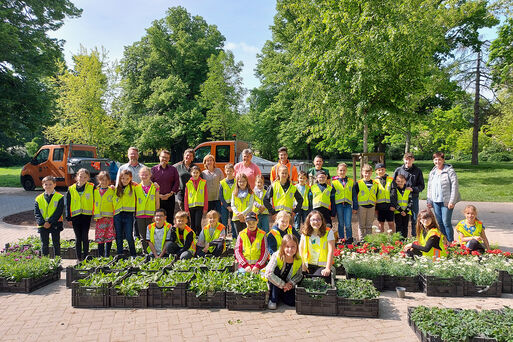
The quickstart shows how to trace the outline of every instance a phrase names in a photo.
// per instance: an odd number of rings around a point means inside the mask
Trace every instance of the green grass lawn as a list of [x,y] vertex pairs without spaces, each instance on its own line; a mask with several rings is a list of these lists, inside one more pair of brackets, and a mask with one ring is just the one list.
[[[513,200],[513,162],[504,162],[498,163],[486,162],[482,162],[477,166],[470,165],[470,162],[449,162],[455,169],[459,180],[460,190],[463,200],[470,201],[509,202]],[[19,175],[21,171],[21,167],[0,167],[0,187],[21,187]],[[422,169],[427,187],[427,180],[429,172],[433,166],[432,161],[416,161],[416,165]],[[402,164],[401,161],[387,161],[387,171],[391,175],[396,168]],[[332,176],[336,175],[336,167],[328,167]],[[348,174],[352,177],[352,166],[350,162],[345,162],[349,165]],[[426,194],[426,190],[421,193],[421,198],[425,200]]]

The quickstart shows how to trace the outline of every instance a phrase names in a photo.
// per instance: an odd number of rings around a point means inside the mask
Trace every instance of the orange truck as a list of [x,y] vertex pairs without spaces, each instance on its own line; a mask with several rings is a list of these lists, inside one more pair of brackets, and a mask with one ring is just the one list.
[[41,180],[45,177],[50,175],[55,177],[57,181],[57,186],[69,186],[73,184],[75,175],[78,170],[82,168],[88,169],[91,174],[91,178],[95,177],[100,171],[109,171],[112,161],[104,158],[97,158],[96,146],[73,144],[68,144],[66,145],[46,145],[42,146],[31,161],[24,166],[21,172],[20,179],[22,185],[25,190],[30,191],[38,187],[43,186]]

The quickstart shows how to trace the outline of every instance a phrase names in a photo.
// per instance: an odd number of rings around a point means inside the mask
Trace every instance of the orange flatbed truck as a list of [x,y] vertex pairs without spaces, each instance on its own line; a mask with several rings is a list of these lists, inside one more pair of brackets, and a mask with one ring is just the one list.
[[112,161],[105,158],[97,158],[96,146],[73,144],[67,144],[65,145],[45,145],[41,147],[32,160],[23,167],[20,177],[21,184],[25,190],[30,191],[42,186],[41,180],[45,177],[50,175],[55,177],[57,181],[57,186],[70,186],[75,182],[74,178],[77,171],[82,168],[88,169],[91,174],[91,178],[95,177],[100,171],[109,171]]

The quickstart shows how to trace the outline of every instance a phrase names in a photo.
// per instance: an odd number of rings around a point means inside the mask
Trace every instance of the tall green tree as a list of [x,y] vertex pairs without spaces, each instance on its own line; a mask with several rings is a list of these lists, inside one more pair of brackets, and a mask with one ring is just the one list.
[[24,1],[9,0],[0,2],[0,58],[0,111],[2,118],[0,122],[0,135],[3,135],[0,147],[5,147],[6,141],[11,145],[23,143],[26,139],[30,140],[32,135],[26,133],[39,131],[42,125],[50,121],[54,97],[47,79],[55,74],[58,70],[57,61],[63,60],[62,47],[63,42],[49,37],[48,32],[56,30],[62,26],[65,17],[71,18],[80,16],[81,12],[70,0],[28,0]]

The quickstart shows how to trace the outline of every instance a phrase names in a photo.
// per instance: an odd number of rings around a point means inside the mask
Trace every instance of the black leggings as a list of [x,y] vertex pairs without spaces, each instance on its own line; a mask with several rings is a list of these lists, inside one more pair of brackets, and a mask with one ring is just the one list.
[[468,247],[470,251],[477,251],[482,254],[486,253],[485,252],[485,247],[478,241],[479,240],[473,239],[468,242]]
[[82,260],[88,255],[89,249],[89,231],[91,220],[91,215],[78,214],[80,215],[75,216],[71,219],[76,241],[76,248],[77,260]]
[[191,223],[190,227],[196,234],[198,237],[201,232],[202,227],[201,226],[201,222],[203,214],[203,209],[202,205],[197,207],[189,208],[190,217],[191,219]]

